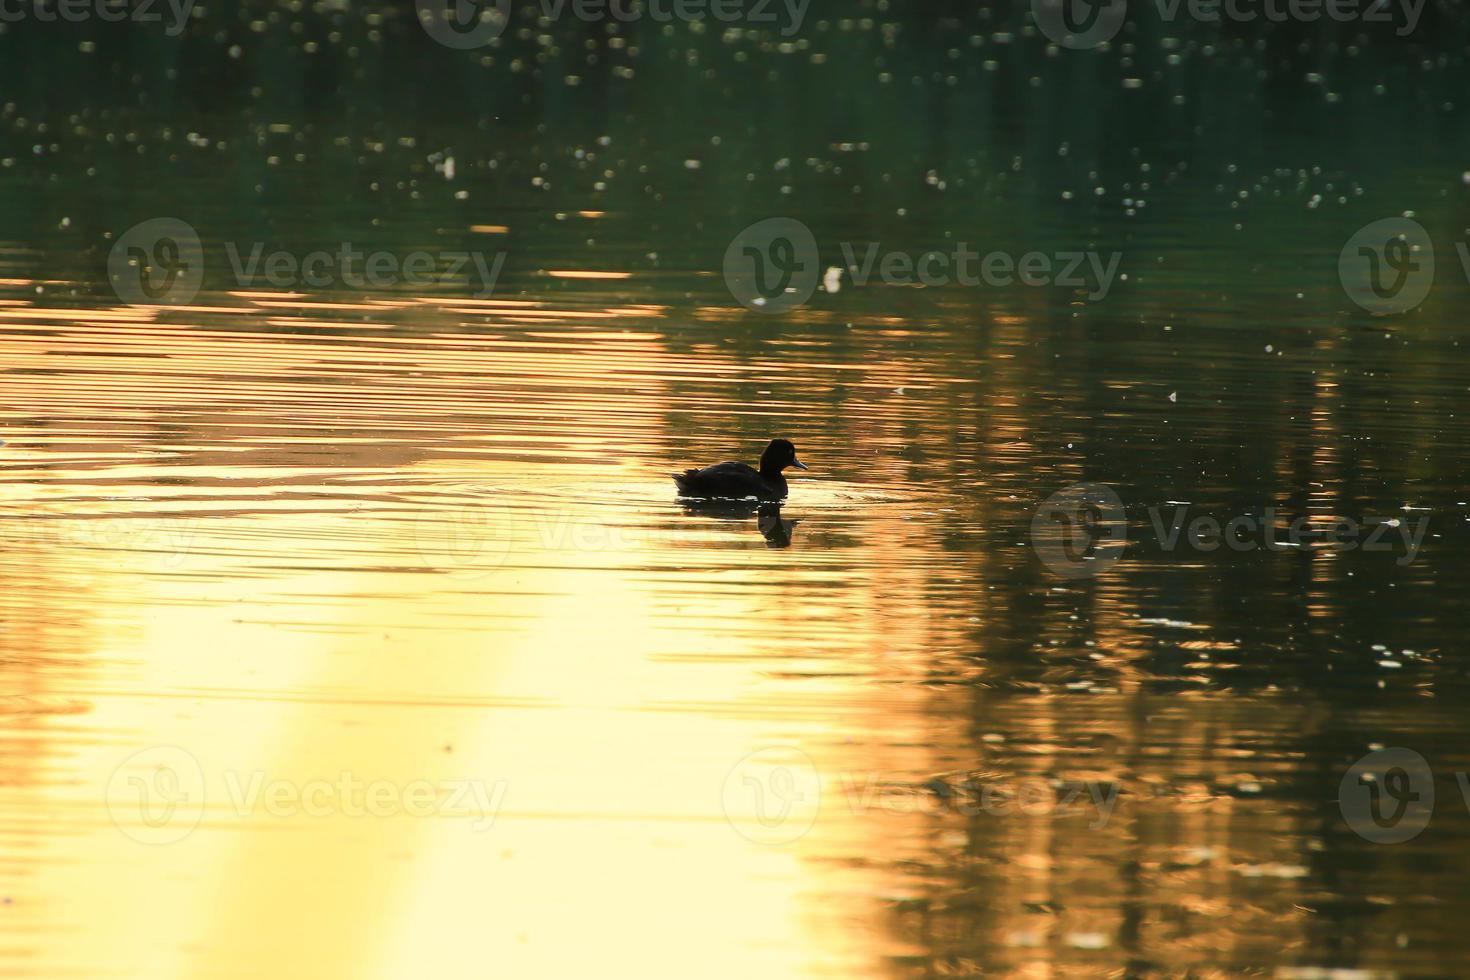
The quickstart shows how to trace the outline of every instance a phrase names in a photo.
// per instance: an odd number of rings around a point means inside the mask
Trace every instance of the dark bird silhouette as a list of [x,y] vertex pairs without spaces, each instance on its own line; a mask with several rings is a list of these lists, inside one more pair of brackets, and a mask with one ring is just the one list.
[[788,488],[781,471],[790,465],[805,471],[809,468],[797,459],[795,446],[786,439],[774,439],[761,454],[759,470],[739,462],[726,462],[699,469],[689,469],[680,474],[672,474],[681,495],[693,498],[730,498],[739,499],[753,497],[763,500],[781,500],[787,496]]

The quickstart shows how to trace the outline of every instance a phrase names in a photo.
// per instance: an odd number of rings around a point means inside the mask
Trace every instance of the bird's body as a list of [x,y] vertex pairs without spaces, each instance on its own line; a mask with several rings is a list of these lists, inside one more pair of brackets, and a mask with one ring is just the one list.
[[753,467],[741,462],[725,462],[698,469],[690,469],[673,477],[682,495],[688,497],[781,499],[787,496],[788,486],[780,472],[765,478]]
[[781,471],[788,466],[807,469],[796,457],[794,447],[788,440],[778,439],[772,441],[763,453],[759,470],[741,462],[725,462],[702,468],[692,468],[672,476],[682,496],[694,498],[756,498],[762,500],[781,500],[787,496],[788,488]]

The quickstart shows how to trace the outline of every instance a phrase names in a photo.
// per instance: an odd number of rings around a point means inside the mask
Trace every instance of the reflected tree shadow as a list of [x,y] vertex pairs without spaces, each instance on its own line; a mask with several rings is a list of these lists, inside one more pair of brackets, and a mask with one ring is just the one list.
[[685,513],[692,516],[701,516],[717,520],[742,521],[755,515],[757,527],[769,548],[785,548],[791,546],[794,529],[801,522],[796,519],[785,519],[781,517],[781,503],[728,500],[687,501],[682,502]]

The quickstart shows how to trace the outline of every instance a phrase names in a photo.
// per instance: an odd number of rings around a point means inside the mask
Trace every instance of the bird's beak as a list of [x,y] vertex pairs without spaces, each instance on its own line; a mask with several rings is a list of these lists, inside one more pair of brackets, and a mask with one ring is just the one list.
[[804,471],[808,470],[807,465],[803,463],[798,459],[793,456],[792,463],[793,466]]

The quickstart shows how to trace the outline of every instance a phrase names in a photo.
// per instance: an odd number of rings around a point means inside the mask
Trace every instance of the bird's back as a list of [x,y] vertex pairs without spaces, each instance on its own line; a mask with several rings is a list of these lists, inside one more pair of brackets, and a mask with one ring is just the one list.
[[745,463],[737,462],[726,462],[699,469],[690,468],[681,474],[672,474],[680,492],[687,496],[700,497],[726,497],[739,498],[751,496],[768,497],[779,491],[780,495],[784,496],[784,479],[779,485],[762,477],[758,471]]

